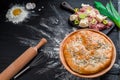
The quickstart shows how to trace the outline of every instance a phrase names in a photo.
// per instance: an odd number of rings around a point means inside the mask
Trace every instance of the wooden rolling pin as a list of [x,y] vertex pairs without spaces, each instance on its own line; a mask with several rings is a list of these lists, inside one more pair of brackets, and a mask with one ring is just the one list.
[[44,38],[42,38],[40,42],[34,47],[32,47],[28,48],[25,52],[12,63],[0,74],[0,80],[9,80],[16,74],[30,61],[37,55],[37,50],[47,42],[48,41]]

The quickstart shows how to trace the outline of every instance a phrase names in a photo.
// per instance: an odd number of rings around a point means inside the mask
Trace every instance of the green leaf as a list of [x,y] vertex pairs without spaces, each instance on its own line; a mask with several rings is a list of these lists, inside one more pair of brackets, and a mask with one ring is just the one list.
[[[113,18],[111,20],[120,28],[120,22],[120,18],[115,18],[113,15]],[[118,26],[118,25],[119,25],[119,26]]]
[[111,10],[109,2],[108,4],[107,2],[106,7],[107,10],[112,16],[113,14]]
[[113,13],[111,10],[110,4],[108,3],[106,4],[106,8],[107,10],[109,15],[107,15],[110,19],[115,20]]
[[119,14],[118,13],[114,7],[111,1],[110,0],[110,4],[111,12],[112,12],[114,17],[116,18],[120,18]]
[[110,19],[114,18],[112,16],[112,14],[110,14],[104,5],[100,2],[95,1],[94,6],[95,4],[95,6],[99,11],[100,13],[104,15],[109,17]]
[[99,9],[106,10],[106,9],[102,3],[97,1],[94,2],[96,8]]
[[120,28],[120,19],[119,19],[115,21],[114,21],[118,28]]
[[100,13],[104,15],[109,17],[117,26],[119,29],[120,27],[120,16],[116,9],[114,7],[111,1],[110,2],[106,4],[106,8],[101,2],[94,1],[96,2],[94,3],[96,8],[98,9]]

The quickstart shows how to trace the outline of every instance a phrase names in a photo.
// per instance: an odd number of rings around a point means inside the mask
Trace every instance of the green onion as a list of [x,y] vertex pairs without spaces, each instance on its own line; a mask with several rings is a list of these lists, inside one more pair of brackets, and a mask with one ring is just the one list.
[[104,15],[109,17],[110,19],[113,18],[111,14],[110,14],[105,6],[100,2],[95,1],[94,3],[96,8],[98,9],[100,13]]
[[95,1],[94,3],[96,8],[98,9],[100,13],[106,16],[108,16],[108,18],[109,18],[116,24],[119,29],[120,27],[120,16],[116,9],[114,7],[111,1],[110,2],[105,5],[107,6],[105,6],[100,2]]
[[108,24],[108,20],[103,20],[103,24],[106,24],[104,25]]
[[86,18],[87,15],[85,13],[81,13],[80,15],[79,13],[79,18],[82,19]]
[[112,11],[114,16],[117,18],[119,16],[120,18],[120,16],[114,7],[111,1],[110,1],[109,5],[110,4],[111,11]]
[[76,8],[74,9],[75,13],[79,11],[79,8]]
[[74,20],[74,24],[77,25],[79,24],[79,20]]
[[96,22],[96,19],[93,18],[91,22],[93,24],[97,23]]
[[111,7],[110,9],[110,4],[108,2],[106,5],[106,8],[110,14],[112,14]]

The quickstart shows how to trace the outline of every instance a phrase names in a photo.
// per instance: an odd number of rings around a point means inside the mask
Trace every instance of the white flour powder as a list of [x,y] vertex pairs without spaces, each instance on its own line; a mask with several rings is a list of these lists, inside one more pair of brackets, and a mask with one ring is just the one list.
[[25,9],[25,7],[17,5],[14,6],[8,10],[7,14],[6,15],[6,19],[7,17],[8,21],[12,22],[16,24],[22,22],[27,18],[28,18],[28,16],[29,12]]

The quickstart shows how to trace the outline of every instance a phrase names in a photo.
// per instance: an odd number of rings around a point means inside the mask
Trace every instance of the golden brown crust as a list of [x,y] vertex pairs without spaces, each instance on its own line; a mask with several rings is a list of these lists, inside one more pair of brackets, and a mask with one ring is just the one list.
[[63,46],[63,52],[65,59],[65,60],[68,65],[72,70],[81,74],[91,74],[96,73],[104,69],[110,65],[113,52],[113,47],[111,43],[107,38],[100,34],[96,32],[90,31],[81,31],[83,30],[80,31],[73,34],[65,40],[65,44]]

